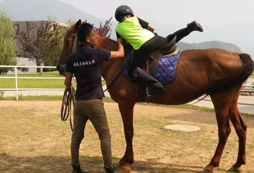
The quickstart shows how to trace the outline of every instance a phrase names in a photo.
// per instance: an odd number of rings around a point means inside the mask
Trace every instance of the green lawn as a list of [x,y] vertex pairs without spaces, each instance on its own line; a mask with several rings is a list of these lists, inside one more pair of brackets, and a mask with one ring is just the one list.
[[[18,88],[64,88],[64,79],[18,79]],[[64,77],[60,75],[59,75],[57,71],[53,71],[55,72],[43,72],[42,74],[38,73],[32,73],[22,74],[18,74],[18,77]],[[15,88],[15,79],[0,79],[0,88]],[[14,75],[3,75],[0,77],[14,77]]]
[[[18,79],[18,88],[65,88],[64,83],[64,79]],[[55,71],[51,72],[43,72],[42,74],[38,73],[32,73],[22,74],[18,74],[18,77],[65,77],[60,75],[59,75],[58,71]],[[0,79],[0,88],[15,88],[15,79]],[[14,75],[0,75],[0,77],[14,77]],[[74,80],[73,84],[75,88],[76,86],[76,82]],[[103,79],[102,83],[105,84],[105,82]]]

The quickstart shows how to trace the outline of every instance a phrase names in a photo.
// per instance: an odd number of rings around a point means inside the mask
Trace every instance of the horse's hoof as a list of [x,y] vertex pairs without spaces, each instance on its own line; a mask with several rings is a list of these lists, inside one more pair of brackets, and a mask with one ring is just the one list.
[[204,170],[203,169],[202,173],[213,173],[213,167],[209,165],[207,166],[206,166]]
[[243,172],[243,170],[241,166],[237,168],[238,167],[233,166],[227,171],[232,172]]
[[120,166],[122,170],[129,171],[130,173],[131,169],[131,166],[130,168],[131,164],[130,163],[126,163],[125,161],[126,160],[122,158],[121,160],[120,158],[119,165]]
[[213,170],[209,170],[205,169],[200,173],[213,173]]
[[124,172],[131,172],[131,169],[130,164],[125,164],[121,166],[122,170],[124,170]]
[[119,166],[121,165],[117,166],[116,167],[115,166],[116,170],[115,169],[116,173],[130,173],[131,171],[129,166],[129,168],[125,166]]
[[125,160],[122,158],[121,160],[120,158],[119,165],[122,166],[125,164]]

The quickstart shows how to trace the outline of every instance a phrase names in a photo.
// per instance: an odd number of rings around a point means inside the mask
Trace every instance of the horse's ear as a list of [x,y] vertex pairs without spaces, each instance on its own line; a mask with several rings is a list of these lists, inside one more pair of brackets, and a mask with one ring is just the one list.
[[81,22],[80,18],[76,23],[75,26],[76,29],[80,26]]

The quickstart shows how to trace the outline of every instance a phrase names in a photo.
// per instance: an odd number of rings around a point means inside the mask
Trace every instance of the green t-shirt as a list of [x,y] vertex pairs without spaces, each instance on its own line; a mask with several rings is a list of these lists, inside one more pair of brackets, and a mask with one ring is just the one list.
[[116,32],[130,44],[131,44],[134,49],[137,50],[146,42],[153,37],[154,37],[154,33],[148,30],[143,28],[140,24],[138,19],[135,15],[134,17],[127,18],[122,22],[118,24],[116,28]]

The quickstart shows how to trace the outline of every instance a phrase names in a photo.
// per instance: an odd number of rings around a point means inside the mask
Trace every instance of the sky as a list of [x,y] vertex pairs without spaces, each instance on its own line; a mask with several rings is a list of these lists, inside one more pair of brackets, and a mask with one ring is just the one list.
[[[155,32],[157,30],[159,35],[164,36],[184,27],[189,23],[194,20],[200,23],[204,29],[203,33],[194,32],[182,40],[183,42],[192,43],[197,43],[207,41],[212,41],[216,40],[235,44],[241,48],[243,52],[250,53],[254,57],[254,0],[59,0],[61,1],[70,4],[84,12],[103,19],[109,19],[110,17],[114,17],[115,9],[121,5],[127,5],[131,7],[135,15],[155,26]],[[160,28],[156,28],[156,26],[163,26],[163,32]]]

